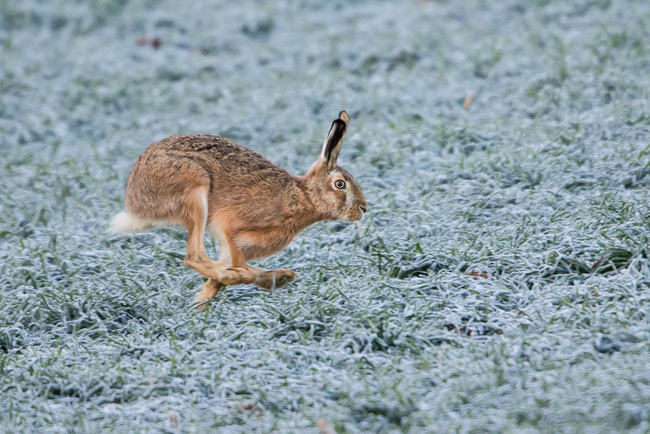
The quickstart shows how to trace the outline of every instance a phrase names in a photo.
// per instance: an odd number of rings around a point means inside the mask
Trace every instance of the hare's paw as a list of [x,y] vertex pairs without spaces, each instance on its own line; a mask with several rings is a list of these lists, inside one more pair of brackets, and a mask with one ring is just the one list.
[[282,286],[287,283],[291,282],[295,279],[296,275],[297,274],[293,271],[288,269],[280,269],[272,271],[276,274],[276,284],[277,286],[279,280],[281,286]]
[[197,295],[192,304],[195,310],[200,311],[204,309],[208,306],[208,302],[225,286],[218,281],[214,279],[208,279],[204,284],[202,289]]
[[262,288],[267,290],[271,290],[275,288],[279,288],[283,287],[287,283],[293,281],[297,273],[287,269],[279,269],[277,270],[272,270],[264,271],[260,272],[258,278],[255,280],[254,284]]

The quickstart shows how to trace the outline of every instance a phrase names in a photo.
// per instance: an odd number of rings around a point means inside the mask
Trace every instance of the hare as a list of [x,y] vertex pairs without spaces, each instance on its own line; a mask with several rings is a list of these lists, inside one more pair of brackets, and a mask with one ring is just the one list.
[[[257,153],[226,138],[214,135],[176,135],[151,144],[137,160],[128,179],[125,198],[125,210],[114,217],[109,230],[116,233],[135,232],[151,228],[175,225],[185,226],[188,231],[188,243],[184,263],[208,279],[194,301],[197,309],[201,309],[225,286],[249,282],[269,291],[294,279],[296,274],[288,269],[266,270],[248,265],[246,261],[267,257],[285,248],[297,234],[313,223],[324,220],[356,221],[362,218],[367,209],[367,203],[359,185],[349,173],[336,164],[349,123],[349,116],[343,110],[333,122],[318,159],[303,177],[294,176]],[[203,236],[205,231],[218,240],[220,250],[217,262],[208,257],[204,247]]]

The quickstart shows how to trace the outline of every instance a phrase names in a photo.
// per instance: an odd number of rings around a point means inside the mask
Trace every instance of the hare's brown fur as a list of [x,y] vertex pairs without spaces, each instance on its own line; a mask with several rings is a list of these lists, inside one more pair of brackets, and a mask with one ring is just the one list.
[[[365,211],[366,203],[360,188],[350,174],[335,164],[349,119],[343,111],[333,125],[320,158],[304,177],[293,176],[257,153],[223,137],[212,135],[189,135],[173,136],[150,145],[138,159],[128,179],[124,212],[114,218],[113,227],[116,232],[126,232],[173,224],[185,226],[188,230],[188,243],[185,263],[209,279],[196,300],[200,302],[209,300],[225,285],[240,283],[254,283],[266,289],[281,286],[296,275],[289,270],[268,271],[248,266],[247,261],[268,256],[281,250],[300,232],[309,225],[318,221],[342,218],[348,220],[360,219]],[[209,258],[204,250],[203,235],[206,230],[220,242],[220,256],[218,262]],[[350,186],[344,191],[339,191],[330,185],[334,177],[347,181]]]

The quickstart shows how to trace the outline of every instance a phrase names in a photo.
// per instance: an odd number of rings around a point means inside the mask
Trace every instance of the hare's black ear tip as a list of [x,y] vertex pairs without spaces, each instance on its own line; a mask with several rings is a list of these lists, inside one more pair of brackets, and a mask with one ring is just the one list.
[[335,119],[332,124],[332,127],[337,126],[345,130],[347,126],[347,122],[340,118],[339,119]]
[[339,119],[340,119],[347,123],[350,119],[349,116],[346,111],[341,111],[339,114]]

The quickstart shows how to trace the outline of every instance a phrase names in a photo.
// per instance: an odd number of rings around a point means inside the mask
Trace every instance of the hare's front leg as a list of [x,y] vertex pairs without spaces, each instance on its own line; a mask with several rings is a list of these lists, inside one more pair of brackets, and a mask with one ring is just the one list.
[[202,289],[197,295],[193,302],[193,306],[195,310],[202,310],[206,308],[210,300],[215,297],[218,292],[226,286],[214,279],[208,279],[204,284]]
[[257,286],[267,290],[271,290],[282,287],[287,283],[293,281],[297,274],[291,270],[285,269],[267,270],[255,267],[253,267],[258,273],[257,279],[253,283]]

